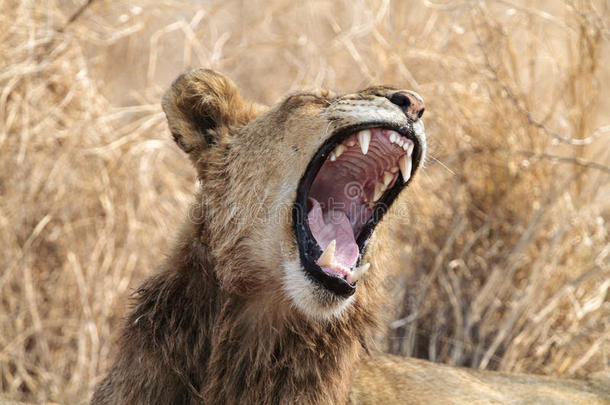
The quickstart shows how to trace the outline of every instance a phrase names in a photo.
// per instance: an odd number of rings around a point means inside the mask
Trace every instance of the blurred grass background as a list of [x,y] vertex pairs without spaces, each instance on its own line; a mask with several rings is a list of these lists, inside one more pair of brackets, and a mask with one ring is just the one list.
[[609,1],[413,1],[383,0],[245,1],[3,0],[0,4],[0,380],[0,396],[21,400],[84,403],[109,365],[130,291],[152,272],[164,256],[191,199],[195,179],[189,163],[170,138],[159,103],[162,92],[181,71],[202,65],[230,76],[249,98],[271,105],[288,91],[319,86],[349,92],[370,84],[389,84],[418,91],[428,104],[424,118],[430,143],[430,158],[406,196],[393,209],[384,231],[395,240],[389,257],[393,306],[386,332],[378,338],[380,349],[456,365],[574,377],[610,369],[610,68]]

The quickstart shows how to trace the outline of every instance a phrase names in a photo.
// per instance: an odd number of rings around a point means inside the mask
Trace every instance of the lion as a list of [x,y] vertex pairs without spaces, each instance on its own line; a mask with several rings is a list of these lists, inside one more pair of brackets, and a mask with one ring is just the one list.
[[371,347],[381,324],[384,271],[372,260],[376,251],[375,230],[396,198],[411,182],[426,155],[426,137],[423,124],[424,102],[416,92],[383,86],[371,87],[351,94],[337,95],[327,90],[293,93],[271,108],[244,100],[231,80],[211,70],[198,69],[179,76],[163,96],[162,104],[174,142],[188,155],[197,173],[198,185],[191,209],[172,251],[158,273],[145,282],[134,294],[134,305],[125,322],[114,365],[95,390],[91,404],[276,404],[415,403],[419,402],[450,403],[566,402],[603,403],[610,396],[593,382],[558,383],[552,379],[488,373],[375,354]]

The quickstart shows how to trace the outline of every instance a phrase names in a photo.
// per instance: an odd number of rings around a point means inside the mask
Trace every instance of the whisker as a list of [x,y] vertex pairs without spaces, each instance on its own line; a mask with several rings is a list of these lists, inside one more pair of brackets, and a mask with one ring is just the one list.
[[433,156],[429,154],[428,153],[428,158],[432,159],[438,163],[449,172],[453,175],[455,176],[457,174],[453,171],[446,165],[440,160]]

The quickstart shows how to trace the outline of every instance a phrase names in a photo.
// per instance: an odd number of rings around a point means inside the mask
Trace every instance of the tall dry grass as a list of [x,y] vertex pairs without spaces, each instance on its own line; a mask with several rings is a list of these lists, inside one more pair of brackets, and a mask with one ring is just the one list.
[[472,367],[572,376],[610,369],[610,246],[608,237],[610,216],[610,133],[609,6],[605,1],[528,2],[520,1],[288,1],[27,1],[5,0],[0,3],[0,343],[0,391],[5,398],[83,404],[107,368],[130,291],[156,269],[190,200],[194,177],[186,159],[171,142],[159,104],[160,94],[177,74],[191,67],[207,66],[232,76],[247,96],[269,104],[288,91],[303,87],[327,87],[351,91],[371,83],[386,83],[419,91],[427,101],[425,119],[432,156],[400,207],[396,207],[386,229],[398,242],[393,255],[394,312],[379,346],[389,351]]

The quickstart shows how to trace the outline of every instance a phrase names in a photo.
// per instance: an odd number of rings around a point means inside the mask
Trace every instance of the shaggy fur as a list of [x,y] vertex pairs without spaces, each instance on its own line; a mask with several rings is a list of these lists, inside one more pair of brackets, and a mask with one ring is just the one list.
[[214,268],[213,261],[206,253],[206,247],[198,241],[195,227],[189,230],[193,242],[182,245],[173,255],[173,267],[148,280],[137,292],[135,308],[129,317],[121,343],[121,352],[109,376],[98,388],[92,404],[157,404],[244,403],[345,403],[354,360],[373,322],[367,315],[354,310],[349,322],[325,323],[310,322],[287,305],[288,311],[273,310],[263,302],[257,302],[223,291],[217,277],[210,269]]

